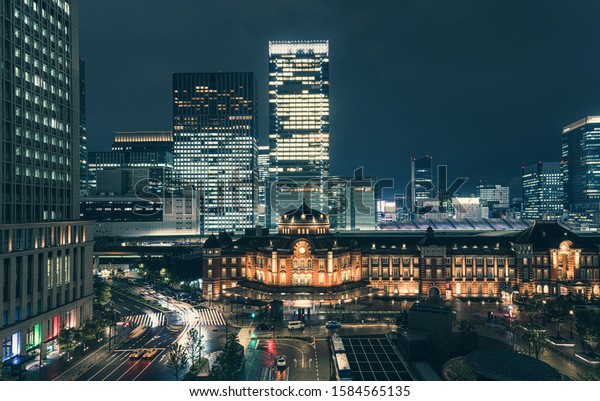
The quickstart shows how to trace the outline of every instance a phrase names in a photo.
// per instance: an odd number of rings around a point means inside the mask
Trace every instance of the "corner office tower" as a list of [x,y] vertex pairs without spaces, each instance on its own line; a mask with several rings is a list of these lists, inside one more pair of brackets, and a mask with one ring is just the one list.
[[3,363],[19,373],[28,356],[41,352],[43,356],[57,346],[56,339],[62,329],[79,326],[91,317],[93,296],[92,269],[93,230],[90,222],[79,222],[80,157],[80,90],[78,36],[78,2],[74,0],[4,0],[0,6],[2,43],[0,54],[3,64],[2,94],[0,142],[2,149],[0,153],[0,337]]
[[276,227],[279,216],[294,207],[298,207],[305,201],[312,208],[323,211],[327,205],[323,190],[324,184],[329,176],[330,155],[329,150],[330,137],[329,120],[329,43],[325,39],[315,41],[269,41],[269,113],[270,181],[267,193],[267,210],[270,227]]
[[242,231],[246,228],[253,228],[258,194],[257,149],[258,130],[257,85],[254,73],[177,73],[173,74],[173,129],[175,174],[182,184],[190,185],[203,193],[204,201],[202,231],[207,233],[221,231]]

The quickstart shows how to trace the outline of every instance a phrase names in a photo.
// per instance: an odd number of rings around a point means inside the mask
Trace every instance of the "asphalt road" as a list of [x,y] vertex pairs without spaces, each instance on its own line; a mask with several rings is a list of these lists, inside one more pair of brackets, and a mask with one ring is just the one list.
[[[287,380],[294,381],[328,381],[331,377],[331,354],[329,348],[328,338],[336,332],[342,336],[385,334],[390,330],[387,325],[354,325],[350,326],[344,326],[338,329],[327,329],[323,326],[310,326],[301,331],[277,327],[272,331],[253,331],[246,355],[246,380],[259,380],[263,368],[271,368],[278,356],[283,355],[287,358]],[[276,369],[278,379],[286,379],[282,374],[283,369]],[[280,338],[282,337],[297,337],[295,338]]]
[[[108,381],[175,380],[174,376],[166,366],[166,361],[170,346],[176,343],[185,346],[188,331],[193,328],[197,329],[203,337],[204,350],[203,355],[223,348],[225,340],[226,328],[224,319],[218,313],[202,308],[198,309],[186,303],[156,295],[143,295],[148,300],[157,300],[164,303],[163,307],[168,307],[168,311],[162,312],[155,308],[138,301],[123,294],[115,293],[113,297],[113,306],[120,315],[119,320],[127,320],[134,322],[134,326],[147,327],[146,332],[137,338],[130,339],[111,352],[108,358],[102,359],[76,378],[82,381]],[[156,348],[158,353],[151,359],[130,359],[131,351],[141,348],[147,349]],[[142,289],[134,287],[124,287],[138,296]]]

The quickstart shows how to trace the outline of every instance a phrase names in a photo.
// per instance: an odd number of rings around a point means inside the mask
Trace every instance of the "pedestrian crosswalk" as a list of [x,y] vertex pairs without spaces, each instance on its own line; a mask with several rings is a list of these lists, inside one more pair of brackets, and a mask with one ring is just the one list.
[[198,309],[200,324],[205,325],[219,326],[220,325],[227,325],[223,314],[212,309]]
[[166,316],[161,312],[156,312],[158,313],[143,314],[124,316],[121,320],[131,322],[135,326],[157,327],[166,325]]

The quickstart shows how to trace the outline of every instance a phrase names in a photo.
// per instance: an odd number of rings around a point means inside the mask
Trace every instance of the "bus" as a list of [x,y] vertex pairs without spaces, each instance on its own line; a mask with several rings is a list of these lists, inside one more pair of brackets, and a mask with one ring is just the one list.
[[335,360],[336,376],[338,381],[352,381],[352,374],[346,353],[340,353],[335,355]]
[[331,338],[331,342],[332,352],[334,355],[346,352],[343,343],[342,339],[338,334],[334,334]]

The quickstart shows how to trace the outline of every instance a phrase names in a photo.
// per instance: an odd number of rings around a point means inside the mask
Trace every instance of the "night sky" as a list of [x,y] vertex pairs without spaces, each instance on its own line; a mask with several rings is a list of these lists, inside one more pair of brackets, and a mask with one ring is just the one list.
[[268,132],[268,40],[330,39],[331,174],[350,175],[355,168],[364,166],[365,174],[395,179],[399,191],[410,176],[410,157],[432,155],[435,164],[448,164],[450,182],[454,176],[469,176],[468,188],[479,182],[510,184],[515,191],[520,185],[520,166],[541,161],[560,161],[560,142],[562,127],[588,115],[600,114],[600,1],[448,0],[371,0],[295,0],[80,0],[80,52],[86,63],[88,140],[89,150],[108,150],[115,130],[171,130],[171,72],[255,71],[260,87],[260,143],[267,144]]

